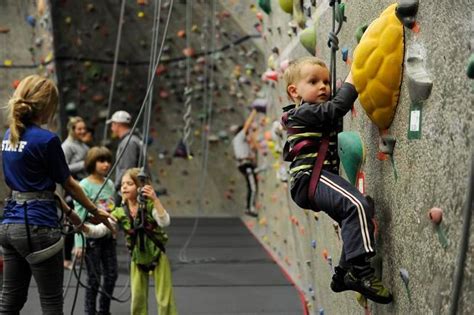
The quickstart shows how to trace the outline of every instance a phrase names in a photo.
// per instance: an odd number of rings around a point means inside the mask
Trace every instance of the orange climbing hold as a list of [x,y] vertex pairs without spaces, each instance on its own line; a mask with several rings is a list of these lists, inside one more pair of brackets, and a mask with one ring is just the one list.
[[186,33],[185,30],[180,30],[177,32],[177,36],[181,38],[185,38],[186,37]]

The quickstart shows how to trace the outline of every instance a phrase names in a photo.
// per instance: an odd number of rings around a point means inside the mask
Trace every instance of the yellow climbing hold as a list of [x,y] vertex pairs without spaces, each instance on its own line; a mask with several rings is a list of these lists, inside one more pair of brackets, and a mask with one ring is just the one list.
[[4,66],[9,67],[11,67],[13,65],[13,61],[11,59],[8,59],[4,60]]
[[282,10],[289,14],[292,14],[293,12],[293,1],[291,0],[279,0],[279,4]]
[[359,101],[369,117],[380,129],[386,129],[391,125],[399,99],[402,76],[402,72],[404,53],[404,30],[403,25],[397,17],[395,11],[397,4],[393,4],[386,9],[380,16],[369,25],[354,53],[354,61],[352,65],[352,71],[354,82],[356,89],[359,94]]

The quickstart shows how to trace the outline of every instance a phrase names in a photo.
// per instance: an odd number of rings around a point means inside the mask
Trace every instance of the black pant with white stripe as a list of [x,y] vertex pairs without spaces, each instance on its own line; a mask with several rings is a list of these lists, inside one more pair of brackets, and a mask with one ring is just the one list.
[[[344,268],[348,266],[347,261],[357,258],[370,257],[375,254],[374,237],[374,226],[373,221],[374,211],[373,207],[368,203],[366,199],[354,186],[338,175],[322,170],[320,178],[314,198],[314,203],[316,207],[315,211],[321,211],[325,212],[334,220],[338,223],[341,228],[341,234],[343,242],[343,248],[339,265]],[[304,207],[307,202],[298,202],[306,197],[309,184],[309,176],[305,176],[303,180],[300,179],[295,188],[296,192],[292,192],[293,198],[297,204]]]
[[245,163],[238,167],[239,171],[243,174],[246,180],[247,184],[247,211],[254,212],[256,211],[255,207],[258,190],[258,185],[257,178],[255,172],[255,165],[249,163]]

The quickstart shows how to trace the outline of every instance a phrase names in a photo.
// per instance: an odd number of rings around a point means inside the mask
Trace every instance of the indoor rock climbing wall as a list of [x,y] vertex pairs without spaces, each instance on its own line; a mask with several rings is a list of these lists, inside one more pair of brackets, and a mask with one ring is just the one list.
[[[263,77],[268,102],[267,123],[261,133],[263,154],[268,147],[270,154],[261,157],[261,161],[272,167],[260,174],[261,194],[259,220],[246,220],[251,230],[256,234],[289,273],[307,298],[310,314],[447,314],[452,303],[451,296],[463,222],[462,213],[468,190],[468,180],[473,138],[473,82],[468,77],[472,64],[473,17],[472,13],[473,1],[420,1],[416,25],[411,29],[405,28],[405,49],[403,78],[399,103],[392,123],[388,130],[380,130],[367,116],[359,101],[355,103],[354,110],[345,117],[344,130],[359,133],[365,147],[366,159],[361,169],[363,176],[358,176],[358,187],[374,198],[378,225],[377,244],[378,256],[373,260],[377,271],[382,273],[383,280],[393,291],[395,301],[389,305],[376,305],[371,303],[364,309],[358,303],[353,292],[334,294],[329,287],[332,269],[337,264],[342,246],[339,233],[332,220],[324,214],[300,209],[290,200],[287,185],[279,171],[284,164],[278,151],[278,136],[266,137],[265,131],[271,130],[271,122],[279,118],[281,108],[289,103],[286,98],[282,70],[289,59],[315,53],[329,63],[330,53],[327,43],[332,21],[331,9],[328,1],[293,1],[304,5],[300,13],[293,6],[291,1],[257,1],[243,1],[221,0],[222,5],[238,18],[240,26],[248,32],[260,30],[262,37],[261,45],[267,60],[267,69]],[[393,1],[342,1],[345,5],[346,21],[339,35],[339,50],[337,54],[337,77],[343,79],[349,72],[357,42],[357,32],[364,24],[370,24]],[[458,310],[459,314],[472,314],[474,310],[474,284],[473,239],[471,235]],[[439,207],[445,212],[441,225],[433,225],[427,214],[432,207]],[[313,32],[317,35],[316,49],[308,39],[306,50],[300,42],[300,36]],[[287,13],[282,8],[293,9],[293,15]],[[392,151],[390,145],[392,139],[397,140]],[[401,279],[401,269],[405,277],[406,283]],[[385,146],[379,146],[383,136]],[[270,11],[264,4],[270,2]]]
[[[48,1],[7,0],[5,1],[0,1],[0,105],[1,110],[0,114],[2,137],[7,127],[6,117],[7,117],[6,107],[8,100],[13,93],[21,78],[31,74],[39,74],[47,76],[55,80],[56,77],[55,68],[52,29],[50,9]],[[7,190],[3,178],[3,172],[0,172],[0,190],[3,192],[0,199],[2,203],[7,194]],[[56,120],[50,127],[55,130],[58,129],[59,125]]]
[[[240,30],[232,19],[222,11],[218,3],[213,7],[210,1],[193,1],[190,29],[186,30],[186,4],[182,1],[160,1],[159,45],[162,41],[168,13],[171,9],[171,21],[164,42],[161,61],[156,71],[151,122],[149,154],[153,179],[160,190],[167,189],[162,201],[172,214],[190,216],[239,215],[244,211],[243,199],[245,188],[240,184],[241,176],[234,165],[230,140],[232,136],[229,130],[230,125],[243,123],[250,103],[261,88],[259,77],[264,68],[264,60],[248,35]],[[54,1],[53,12],[62,107],[61,116],[80,115],[94,128],[97,143],[102,142],[111,82],[121,4],[119,0],[110,1]],[[152,39],[152,32],[156,1],[125,1],[123,26],[114,86],[111,112],[122,109],[127,110],[136,118],[146,92]],[[191,152],[194,158],[190,159],[175,156],[175,150],[181,138],[184,124],[186,75],[186,56],[191,56],[189,69],[192,111],[191,136]],[[208,138],[209,154],[205,159],[202,137],[203,133]],[[138,127],[143,131],[141,119]],[[207,169],[203,165],[207,158]],[[202,173],[207,174],[204,182]],[[108,142],[113,147],[116,142]]]
[[[405,28],[405,56],[400,99],[391,127],[382,131],[369,119],[358,100],[344,121],[344,130],[357,132],[365,145],[366,158],[357,181],[359,188],[374,198],[378,225],[376,268],[394,294],[395,302],[384,306],[371,303],[364,309],[357,302],[353,292],[334,294],[329,289],[332,270],[338,261],[342,244],[338,230],[325,214],[299,209],[292,201],[288,194],[286,164],[281,160],[282,139],[278,134],[278,122],[282,107],[288,104],[281,72],[290,59],[314,53],[329,62],[328,34],[331,28],[331,10],[327,1],[295,1],[301,8],[288,1],[218,0],[215,8],[210,0],[193,1],[191,31],[186,30],[186,1],[173,1],[173,12],[153,93],[153,110],[150,143],[151,167],[156,186],[168,190],[162,199],[172,216],[206,216],[241,215],[244,208],[244,182],[232,159],[230,125],[243,123],[252,103],[266,108],[266,114],[259,113],[253,127],[259,147],[259,219],[244,218],[248,226],[291,277],[305,297],[311,314],[447,314],[452,303],[453,279],[463,223],[461,214],[466,200],[468,168],[471,159],[473,128],[472,92],[473,60],[472,55],[474,31],[471,0],[420,0],[416,26],[411,29]],[[55,76],[54,59],[61,96],[60,116],[63,122],[69,115],[82,115],[95,130],[96,143],[102,140],[111,80],[121,0],[91,1],[54,0],[50,16],[47,1],[0,1],[0,100],[4,104],[13,90],[14,81],[27,74],[39,72]],[[111,111],[126,109],[136,118],[146,90],[154,10],[154,0],[127,0]],[[392,1],[344,1],[346,20],[339,35],[339,50],[337,54],[337,77],[343,79],[350,69],[361,28],[375,19]],[[182,136],[186,79],[186,55],[191,56],[192,146],[193,160],[173,156]],[[471,236],[459,306],[459,314],[474,314],[473,240]],[[444,209],[444,218],[440,225],[432,225],[426,213],[433,207]],[[161,35],[172,1],[162,1],[160,20]],[[55,51],[52,55],[50,20],[54,25]],[[207,159],[202,143],[210,145]],[[408,276],[409,282],[402,281],[400,270]],[[299,42],[302,34],[305,39],[306,48]],[[206,159],[205,180],[201,176]],[[390,147],[391,140],[396,140],[394,148]],[[202,52],[215,51],[209,55]]]

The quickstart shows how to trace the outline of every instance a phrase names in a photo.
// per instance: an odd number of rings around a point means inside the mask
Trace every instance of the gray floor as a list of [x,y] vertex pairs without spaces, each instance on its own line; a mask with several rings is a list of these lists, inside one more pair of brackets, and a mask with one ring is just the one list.
[[[183,263],[178,259],[180,250],[188,238],[195,221],[190,218],[172,218],[172,225],[168,230],[170,240],[167,246],[168,254],[171,260],[173,273],[173,281],[179,313],[183,315],[205,314],[210,315],[238,315],[249,314],[296,315],[303,314],[302,306],[297,291],[287,280],[279,268],[269,257],[261,246],[252,236],[239,218],[210,218],[200,219],[196,232],[186,251],[186,258],[189,263]],[[115,294],[123,293],[125,298],[129,295],[127,266],[128,258],[125,247],[120,246],[118,250],[119,254],[119,274]],[[29,294],[29,299],[21,314],[41,314],[36,286],[33,281]],[[65,301],[65,314],[71,314],[76,282],[73,277]],[[129,303],[112,302],[111,310],[112,314],[129,314]],[[84,289],[80,287],[74,314],[83,314]],[[156,314],[156,303],[150,293],[149,300],[149,314]],[[70,273],[65,272],[65,284]]]

